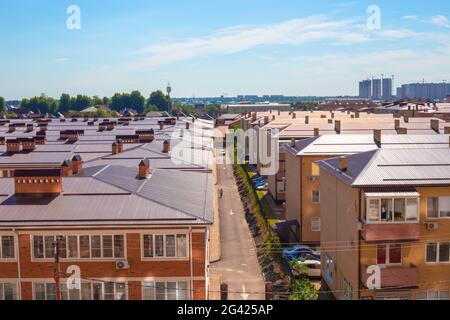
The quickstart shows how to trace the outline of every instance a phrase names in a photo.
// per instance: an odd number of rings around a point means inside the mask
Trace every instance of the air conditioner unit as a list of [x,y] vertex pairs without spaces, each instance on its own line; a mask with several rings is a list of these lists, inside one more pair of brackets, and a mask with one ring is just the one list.
[[438,229],[438,223],[436,222],[425,222],[425,224],[428,231],[429,229],[429,231]]
[[119,260],[115,262],[116,268],[118,270],[122,270],[129,269],[130,267],[130,265],[128,261],[126,260]]

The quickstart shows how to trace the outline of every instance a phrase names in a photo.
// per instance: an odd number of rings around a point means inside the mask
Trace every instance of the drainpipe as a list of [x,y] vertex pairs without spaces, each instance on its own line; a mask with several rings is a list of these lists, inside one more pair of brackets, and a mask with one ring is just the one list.
[[189,244],[190,258],[190,284],[191,300],[193,300],[194,293],[193,272],[193,256],[192,245],[193,247],[192,238],[192,227],[189,227],[189,240],[190,246]]
[[22,300],[22,296],[21,269],[20,257],[20,253],[19,248],[20,250],[19,241],[19,235],[16,229],[14,227],[12,230],[15,235],[15,241],[14,245],[15,247],[15,251],[17,263],[18,286],[18,290],[19,300]]

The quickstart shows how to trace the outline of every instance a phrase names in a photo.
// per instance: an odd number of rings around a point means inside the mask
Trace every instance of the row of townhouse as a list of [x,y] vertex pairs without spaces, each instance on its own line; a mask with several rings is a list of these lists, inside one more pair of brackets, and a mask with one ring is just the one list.
[[[208,164],[195,164],[184,159],[173,160],[172,149],[185,143],[179,131],[195,135],[193,126],[189,127],[190,119],[181,119],[175,124],[164,124],[164,119],[145,119],[114,126],[110,131],[98,131],[98,123],[93,126],[79,119],[75,121],[55,120],[47,124],[45,145],[36,145],[32,151],[7,151],[7,142],[1,146],[0,166],[3,178],[0,178],[0,299],[47,300],[136,300],[207,299],[209,290],[210,232],[213,221],[213,173]],[[123,138],[134,136],[135,132],[153,129],[154,138],[149,142],[141,143],[130,138],[129,142],[115,139],[119,134]],[[59,138],[59,131],[69,129],[84,130],[84,134],[73,143]],[[201,145],[186,144],[185,148],[197,149],[204,157],[210,154],[209,138],[200,136]],[[2,132],[8,139],[25,133],[17,132],[13,133]]]
[[450,299],[450,147],[446,149],[434,149],[419,147],[415,149],[378,149],[357,154],[318,161],[321,181],[320,190],[322,194],[320,212],[322,222],[321,237],[322,263],[323,280],[336,299]]

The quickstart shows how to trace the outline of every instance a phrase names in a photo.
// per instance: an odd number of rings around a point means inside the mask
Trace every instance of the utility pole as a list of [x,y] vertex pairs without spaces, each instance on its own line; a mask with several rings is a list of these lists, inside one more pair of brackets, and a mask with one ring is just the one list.
[[55,248],[56,249],[55,256],[54,275],[55,282],[56,286],[56,300],[61,300],[61,292],[60,273],[61,275],[60,266],[59,256],[60,250],[60,241],[62,240],[62,236],[58,236],[56,237]]

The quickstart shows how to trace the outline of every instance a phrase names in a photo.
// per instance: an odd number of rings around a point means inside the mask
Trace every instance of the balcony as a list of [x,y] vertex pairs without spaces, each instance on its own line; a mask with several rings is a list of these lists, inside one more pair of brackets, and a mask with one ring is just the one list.
[[[417,287],[419,282],[419,271],[417,267],[412,264],[408,266],[389,266],[381,267],[381,289],[398,288],[402,288]],[[367,280],[370,275],[366,272],[368,266],[361,266],[361,281],[364,287],[367,287]]]
[[420,236],[420,227],[419,223],[377,223],[373,224],[363,223],[363,229],[361,233],[362,238],[366,241],[370,242],[383,241],[415,241],[419,240]]

